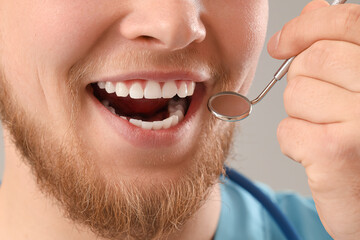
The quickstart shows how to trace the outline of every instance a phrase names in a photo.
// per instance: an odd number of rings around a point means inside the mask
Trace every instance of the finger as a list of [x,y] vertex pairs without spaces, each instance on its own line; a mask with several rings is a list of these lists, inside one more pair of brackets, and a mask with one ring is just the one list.
[[317,41],[325,39],[332,40],[340,40],[349,42],[360,45],[360,6],[356,4],[341,4],[343,5],[331,6],[317,9],[302,15],[285,24],[278,36],[273,36],[268,43],[268,52],[273,58],[284,59],[297,55]]
[[324,149],[318,146],[327,140],[323,138],[323,132],[325,131],[326,125],[315,124],[302,120],[294,118],[289,117],[282,120],[279,125],[277,131],[277,136],[280,146],[282,153],[295,161],[307,166],[308,162],[305,160],[309,158],[308,153],[310,153],[315,157],[319,157],[317,148]]
[[348,91],[323,81],[303,76],[298,76],[289,80],[284,93],[284,102],[285,110],[289,116],[296,118],[303,119],[310,122],[317,123],[331,123],[349,121],[347,120],[360,118],[360,95]]
[[[281,150],[285,155],[297,162],[301,163],[305,168],[312,167],[312,169],[306,169],[308,171],[322,170],[322,172],[337,171],[347,166],[351,167],[358,163],[360,153],[358,149],[358,140],[360,137],[358,131],[354,131],[354,127],[359,123],[315,124],[302,120],[289,117],[281,121],[278,128],[277,135]],[[344,160],[349,161],[348,164],[344,164]]]
[[322,40],[315,43],[296,57],[289,70],[288,75],[288,79],[294,78],[298,75],[303,75],[317,79],[322,79],[325,81],[354,92],[360,92],[360,73],[359,69],[360,63],[360,46],[346,42],[326,40]]
[[313,0],[304,7],[301,13],[301,15],[323,7],[328,7],[329,5],[329,3],[324,0]]
[[282,120],[279,125],[277,131],[277,136],[282,153],[295,161],[300,163],[306,167],[313,163],[309,162],[314,160],[314,159],[320,163],[334,157],[339,156],[338,152],[341,152],[341,144],[342,134],[336,133],[335,129],[340,129],[338,126],[343,123],[325,124],[316,124],[296,118],[289,117]]

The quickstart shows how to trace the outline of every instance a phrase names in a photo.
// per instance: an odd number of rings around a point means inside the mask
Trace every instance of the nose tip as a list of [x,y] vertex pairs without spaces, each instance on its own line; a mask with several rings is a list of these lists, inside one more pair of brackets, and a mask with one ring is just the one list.
[[156,28],[155,26],[153,30],[150,26],[147,30],[149,31],[147,35],[158,40],[167,48],[172,50],[176,50],[184,48],[194,42],[198,43],[203,41],[206,35],[206,31],[204,25],[200,21],[193,19],[192,20],[188,19],[184,19],[183,21],[163,21],[158,23]]
[[[184,48],[192,43],[198,43],[203,41],[206,36],[206,30],[204,25],[200,19],[199,10],[194,4],[190,4],[189,1],[174,1],[169,0],[165,1],[161,1],[162,5],[157,7],[152,4],[142,4],[142,8],[136,8],[123,19],[120,25],[120,31],[122,36],[130,40],[145,40],[149,43],[170,50],[176,50]],[[165,6],[163,2],[167,2]]]

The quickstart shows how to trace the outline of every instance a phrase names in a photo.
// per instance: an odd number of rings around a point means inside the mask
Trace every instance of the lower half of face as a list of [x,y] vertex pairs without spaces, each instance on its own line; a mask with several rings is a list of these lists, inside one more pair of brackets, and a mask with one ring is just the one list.
[[[192,80],[170,80],[166,83],[152,80],[132,80],[122,86],[123,82],[114,83],[110,81],[90,81],[82,87],[82,81],[85,71],[91,64],[87,63],[75,66],[67,78],[63,79],[67,86],[52,92],[54,96],[45,98],[51,107],[42,108],[38,105],[35,112],[30,110],[31,105],[21,102],[26,94],[22,95],[9,83],[16,77],[7,69],[2,69],[0,101],[2,120],[10,131],[18,148],[35,174],[41,189],[57,199],[67,216],[77,224],[81,224],[90,229],[96,234],[105,238],[120,239],[130,236],[139,239],[154,239],[163,238],[176,231],[201,207],[223,170],[223,164],[231,143],[233,129],[233,125],[215,120],[206,109],[206,102],[211,93],[210,86],[203,82]],[[119,91],[128,92],[127,96],[118,96]],[[211,78],[220,81],[215,73]],[[59,99],[55,101],[50,101],[55,96]],[[158,212],[160,208],[168,210]],[[136,94],[143,95],[140,99]],[[154,97],[148,98],[149,94]]]
[[[130,237],[137,239],[167,239],[172,234],[177,232],[203,204],[223,170],[223,163],[229,149],[233,131],[233,125],[221,123],[208,116],[206,111],[200,109],[202,99],[198,103],[191,97],[184,106],[184,116],[178,123],[158,130],[145,129],[132,123],[128,119],[136,119],[129,115],[125,119],[117,113],[117,107],[112,109],[93,93],[101,89],[89,85],[84,93],[72,93],[70,99],[84,106],[69,105],[69,123],[55,125],[55,119],[48,121],[40,119],[17,103],[14,91],[10,87],[5,87],[0,90],[0,101],[2,118],[6,128],[11,132],[19,150],[35,174],[40,189],[56,199],[60,203],[65,215],[76,224],[91,230],[95,234],[107,239],[126,239]],[[176,97],[165,104],[171,105],[171,101],[182,102]],[[0,83],[7,86],[7,78],[3,78]],[[161,115],[168,115],[170,111],[166,110]],[[63,134],[59,134],[58,129],[64,129]],[[194,97],[201,89],[195,89]],[[137,116],[138,121],[144,121],[149,119],[142,120]],[[170,117],[165,116],[165,121]]]

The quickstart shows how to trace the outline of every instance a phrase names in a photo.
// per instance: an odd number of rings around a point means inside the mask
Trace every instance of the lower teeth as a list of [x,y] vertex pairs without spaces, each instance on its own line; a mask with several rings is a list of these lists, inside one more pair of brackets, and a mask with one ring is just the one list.
[[103,99],[102,103],[110,112],[128,121],[132,124],[138,127],[149,130],[156,130],[167,129],[176,125],[181,122],[184,118],[184,113],[186,105],[185,101],[183,100],[178,101],[172,100],[169,103],[168,109],[169,113],[169,117],[161,121],[154,121],[150,122],[148,121],[144,121],[127,117],[118,115],[115,110],[114,108],[109,105],[109,101]]

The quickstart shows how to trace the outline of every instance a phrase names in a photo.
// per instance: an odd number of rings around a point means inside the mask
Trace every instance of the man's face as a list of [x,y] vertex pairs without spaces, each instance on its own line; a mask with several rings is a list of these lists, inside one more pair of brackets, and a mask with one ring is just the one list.
[[[50,193],[62,203],[66,213],[71,219],[89,226],[94,232],[106,237],[132,234],[130,228],[144,228],[157,217],[151,216],[139,225],[126,219],[139,219],[135,212],[129,210],[135,199],[143,198],[138,208],[149,203],[143,211],[157,212],[161,204],[172,204],[173,212],[164,212],[156,230],[142,234],[153,237],[157,234],[166,233],[179,226],[164,226],[160,222],[177,222],[180,226],[202,202],[194,199],[205,198],[209,189],[216,181],[231,141],[232,126],[215,121],[206,108],[207,99],[213,94],[221,90],[232,90],[246,94],[254,74],[257,60],[263,43],[267,17],[267,0],[244,1],[240,0],[229,1],[153,0],[144,1],[136,0],[107,1],[83,0],[42,1],[38,0],[0,1],[0,59],[2,76],[0,96],[3,122],[13,135],[18,147],[33,169],[43,191]],[[116,213],[126,216],[123,223],[100,223],[101,218],[117,219]],[[187,186],[197,186],[191,202],[184,199],[189,198]],[[180,194],[171,194],[171,189],[179,189]],[[189,208],[183,219],[178,217]],[[133,215],[128,218],[122,209]],[[99,201],[101,194],[108,196]],[[105,207],[109,207],[108,211],[99,211]]]

